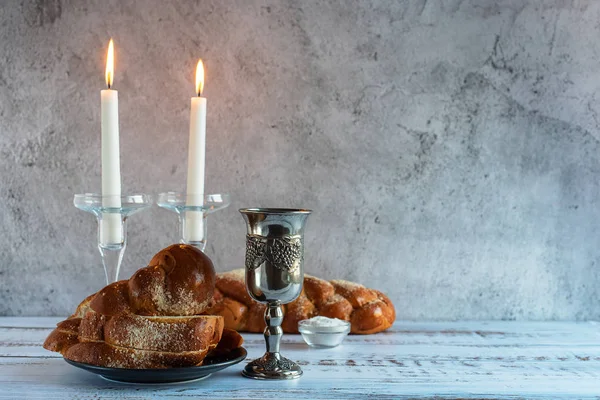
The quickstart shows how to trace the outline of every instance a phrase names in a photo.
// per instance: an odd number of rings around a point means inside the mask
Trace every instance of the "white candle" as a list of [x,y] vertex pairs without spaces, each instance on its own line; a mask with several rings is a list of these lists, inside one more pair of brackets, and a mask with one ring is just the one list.
[[[118,108],[118,92],[111,89],[114,76],[114,47],[112,38],[109,43],[106,68],[106,82],[108,89],[101,91],[101,151],[103,207],[121,207],[121,187],[120,168],[119,139]],[[105,213],[102,217],[102,222],[100,226],[102,244],[114,244],[122,242],[121,214],[111,213]]]
[[[206,98],[202,97],[202,93],[204,84],[204,69],[202,60],[199,60],[196,70],[196,89],[197,97],[192,97],[191,102],[189,139],[187,181],[187,196],[186,205],[191,206],[202,206],[204,193],[205,159],[206,123],[206,115],[207,103]],[[202,212],[186,212],[186,223],[184,229],[184,240],[187,242],[196,242],[204,240],[204,229],[202,216]]]

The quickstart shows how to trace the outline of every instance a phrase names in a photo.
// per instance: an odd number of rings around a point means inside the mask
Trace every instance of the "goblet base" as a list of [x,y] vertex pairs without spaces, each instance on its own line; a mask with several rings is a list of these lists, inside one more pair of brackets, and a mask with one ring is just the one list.
[[299,365],[275,352],[267,352],[261,357],[249,363],[242,372],[242,375],[248,378],[264,380],[287,380],[299,378],[303,373]]

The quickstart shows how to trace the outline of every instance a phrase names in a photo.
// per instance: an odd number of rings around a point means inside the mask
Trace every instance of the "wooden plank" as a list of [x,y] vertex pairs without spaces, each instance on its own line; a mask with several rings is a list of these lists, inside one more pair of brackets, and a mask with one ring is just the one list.
[[54,328],[57,323],[62,320],[66,318],[66,317],[0,317],[0,328],[22,327],[27,328]]
[[[302,364],[305,374],[300,380],[287,382],[267,382],[253,381],[240,377],[242,363],[217,374],[205,381],[179,385],[155,386],[126,385],[111,383],[68,365],[55,354],[39,347],[58,319],[14,318],[0,318],[0,398],[63,398],[71,396],[125,398],[161,398],[182,397],[227,398],[312,398],[349,399],[370,397],[385,398],[419,397],[426,398],[595,398],[600,392],[600,337],[598,323],[532,322],[469,322],[431,323],[397,322],[391,330],[377,335],[349,336],[341,347],[331,349],[313,349],[306,346],[299,335],[285,335],[282,352]],[[244,334],[250,359],[260,356],[264,350],[264,340],[260,334]]]
[[378,398],[398,397],[403,395],[500,397],[523,396],[527,398],[550,396],[554,398],[559,396],[594,397],[598,392],[597,376],[586,376],[582,373],[566,374],[560,369],[545,369],[546,374],[528,375],[520,371],[516,374],[507,372],[506,376],[490,376],[485,372],[467,374],[449,370],[445,376],[431,377],[425,368],[415,366],[407,367],[407,371],[396,373],[394,369],[373,367],[367,368],[358,366],[328,367],[305,367],[305,375],[299,381],[285,382],[261,382],[244,379],[239,375],[243,366],[239,365],[216,374],[205,381],[181,385],[150,386],[117,384],[105,381],[87,372],[78,370],[57,359],[38,360],[31,364],[14,362],[0,365],[3,393],[13,395],[27,393],[28,398],[40,398],[67,397],[72,395],[99,396],[108,394],[115,398],[135,398],[153,396],[166,399],[171,396],[221,398],[271,398],[277,393],[279,398],[323,398],[342,399],[363,398],[367,395],[377,394]]
[[[600,326],[590,323],[506,323],[502,326],[484,326],[480,323],[475,323],[471,326],[454,323],[447,323],[441,326],[411,323],[397,322],[391,330],[374,335],[349,335],[344,342],[368,345],[375,344],[389,344],[408,345],[424,343],[431,344],[452,344],[468,346],[475,346],[502,345],[511,346],[533,344],[544,345],[556,343],[596,344],[600,339]],[[0,343],[19,341],[34,341],[41,342],[54,327],[54,323],[48,326],[24,319],[20,321],[12,320],[14,326],[9,326],[0,317]],[[301,336],[285,334],[283,339],[292,343],[303,343]],[[254,339],[250,334],[247,340],[254,340],[258,343],[262,343],[262,335],[256,335]]]

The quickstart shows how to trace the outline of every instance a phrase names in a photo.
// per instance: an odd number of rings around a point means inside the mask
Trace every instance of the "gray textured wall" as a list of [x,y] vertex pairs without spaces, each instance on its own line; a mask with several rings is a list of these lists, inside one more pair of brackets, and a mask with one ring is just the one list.
[[[400,319],[592,319],[600,317],[599,230],[600,24],[600,2],[588,1],[308,1],[130,1],[3,0],[0,9],[0,315],[68,314],[83,297],[101,286],[103,274],[95,244],[96,225],[92,217],[72,207],[72,194],[100,189],[100,136],[99,103],[107,40],[114,36],[117,50],[116,86],[120,99],[123,190],[153,192],[185,189],[189,104],[196,58],[203,57],[207,67],[206,96],[209,102],[207,153],[207,190],[232,194],[232,207],[210,217],[208,253],[221,271],[242,264],[245,228],[237,209],[244,206],[296,206],[314,209],[306,234],[306,270],[321,277],[356,280],[387,292],[397,304]],[[132,218],[123,276],[144,265],[156,251],[177,239],[175,216],[156,208]]]

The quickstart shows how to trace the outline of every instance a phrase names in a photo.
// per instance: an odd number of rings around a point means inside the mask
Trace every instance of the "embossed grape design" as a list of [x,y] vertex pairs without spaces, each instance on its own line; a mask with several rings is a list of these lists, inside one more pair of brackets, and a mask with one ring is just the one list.
[[265,254],[266,244],[263,239],[258,237],[248,236],[246,244],[246,249],[245,264],[247,269],[253,270],[259,267],[265,260]]
[[301,243],[298,239],[276,238],[267,249],[267,257],[275,266],[281,269],[284,269],[290,272],[294,270],[297,262],[301,258],[302,254]]
[[245,264],[247,269],[252,270],[256,269],[266,260],[272,263],[275,267],[292,273],[297,267],[303,256],[301,239],[297,237],[289,237],[275,238],[268,241],[266,238],[247,235]]

